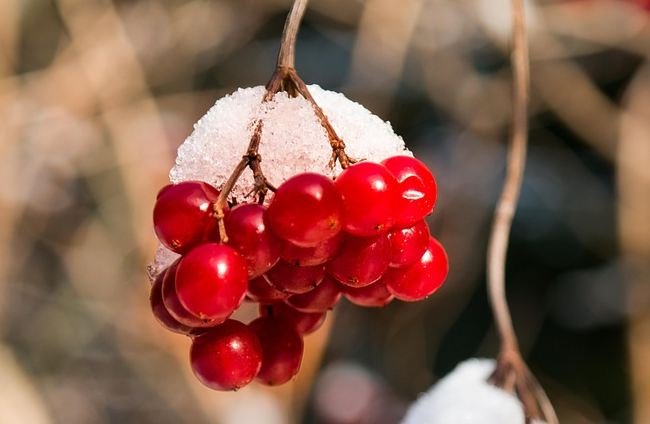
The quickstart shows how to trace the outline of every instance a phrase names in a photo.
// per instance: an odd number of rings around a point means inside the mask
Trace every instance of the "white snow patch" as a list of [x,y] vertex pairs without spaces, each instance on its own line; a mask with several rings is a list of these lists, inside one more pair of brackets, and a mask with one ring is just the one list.
[[[264,86],[236,90],[233,94],[220,98],[211,109],[195,124],[194,131],[179,148],[176,163],[170,174],[171,181],[175,183],[188,180],[202,180],[221,187],[245,152],[256,122],[261,119],[263,126],[260,153],[262,157],[262,167],[267,178],[276,185],[298,173],[310,171],[334,176],[341,171],[339,165],[332,171],[328,166],[331,155],[331,148],[325,131],[315,116],[312,106],[303,97],[291,98],[285,93],[277,93],[270,102],[261,103]],[[328,118],[338,135],[346,142],[348,155],[356,158],[379,161],[396,154],[412,154],[405,149],[403,139],[396,135],[389,123],[383,121],[359,104],[348,99],[342,94],[321,89],[318,85],[310,85],[309,90]],[[245,172],[234,188],[233,195],[241,200],[253,186],[252,172]]]
[[420,397],[410,408],[401,424],[525,424],[525,419],[522,405],[516,397],[488,383],[487,379],[495,368],[495,361],[488,359],[470,359],[460,364],[448,375],[443,378],[431,389]]

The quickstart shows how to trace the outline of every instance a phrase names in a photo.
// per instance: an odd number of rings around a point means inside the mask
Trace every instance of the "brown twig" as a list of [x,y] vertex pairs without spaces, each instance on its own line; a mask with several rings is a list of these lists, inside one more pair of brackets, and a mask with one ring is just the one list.
[[309,0],[295,0],[285,22],[282,37],[282,42],[278,53],[277,64],[277,68],[295,68],[295,47],[298,31]]
[[[266,90],[261,102],[268,102],[279,92],[285,92],[292,97],[302,96],[312,105],[315,115],[326,131],[333,152],[330,166],[334,167],[337,160],[343,169],[356,162],[345,153],[345,144],[335,131],[322,109],[318,106],[303,80],[299,76],[294,67],[295,63],[295,45],[301,20],[305,12],[308,0],[295,0],[285,22],[280,49],[278,55],[276,69],[266,85]],[[257,121],[246,152],[222,188],[219,196],[213,207],[214,213],[219,223],[220,241],[225,244],[228,240],[224,222],[224,210],[227,205],[228,197],[243,172],[247,167],[252,170],[254,179],[254,186],[251,192],[258,194],[258,202],[263,203],[268,190],[275,191],[275,187],[264,176],[261,165],[261,157],[259,150],[263,125],[261,121]]]
[[514,76],[512,137],[508,152],[506,176],[501,195],[496,208],[488,250],[487,265],[488,290],[501,345],[496,368],[490,379],[492,383],[507,390],[514,389],[522,403],[527,419],[542,418],[549,424],[557,423],[558,421],[552,406],[543,390],[528,368],[521,355],[505,293],[505,266],[508,241],[513,218],[520,193],[524,173],[527,147],[529,87],[529,62],[523,0],[511,0],[513,43],[511,58]]
[[295,69],[295,45],[300,22],[305,12],[308,0],[295,0],[284,26],[281,46],[278,54],[276,70],[267,85],[267,92],[264,100],[270,100],[278,91],[284,91],[293,97],[300,95],[310,103],[318,120],[326,131],[332,150],[332,158],[330,163],[333,168],[337,160],[344,169],[356,161],[351,158],[346,154],[344,141],[339,137],[326,116],[311,94],[308,88]]

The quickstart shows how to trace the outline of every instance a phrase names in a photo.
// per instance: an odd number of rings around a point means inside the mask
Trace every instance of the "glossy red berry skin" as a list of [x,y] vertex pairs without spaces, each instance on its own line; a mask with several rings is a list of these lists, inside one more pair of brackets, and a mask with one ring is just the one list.
[[256,379],[265,384],[273,386],[285,383],[292,379],[300,369],[304,347],[303,339],[292,324],[283,319],[268,316],[258,318],[248,325],[257,335],[260,341],[262,349],[262,366]]
[[256,334],[245,324],[232,320],[226,320],[225,322],[194,338],[190,351],[190,357],[192,369],[199,381],[211,389],[223,391],[236,390],[247,385],[257,376],[262,364],[262,347]]
[[388,290],[383,280],[380,280],[368,286],[359,288],[355,288],[343,285],[340,285],[343,294],[350,302],[363,307],[383,307],[392,301],[394,297]]
[[421,220],[431,212],[435,204],[437,193],[437,186],[433,175],[426,165],[417,159],[409,156],[392,156],[381,163],[396,177],[398,184],[399,199],[397,204],[396,213],[396,227],[405,227],[410,226]]
[[162,292],[163,284],[163,279],[165,271],[157,276],[151,288],[150,297],[150,305],[154,316],[161,325],[168,330],[179,334],[190,335],[192,328],[181,323],[172,316],[164,305]]
[[219,195],[219,191],[207,183],[196,181],[189,181],[163,187],[160,191],[155,204],[153,215],[154,229],[161,243],[171,250],[182,254],[199,244],[209,239],[217,230],[217,221],[213,214],[212,207]]
[[430,236],[429,245],[418,262],[408,267],[400,268],[391,268],[384,275],[381,282],[385,283],[388,289],[397,299],[405,301],[418,301],[423,299],[435,292],[443,284],[448,272],[448,260],[446,252],[440,243]]
[[400,229],[393,230],[389,235],[391,246],[391,254],[389,266],[394,267],[401,267],[410,265],[416,263],[421,257],[428,245],[430,236],[429,229],[425,221],[421,220],[413,226]]
[[204,328],[211,327],[221,322],[217,320],[201,319],[189,312],[181,303],[178,297],[176,289],[176,274],[178,265],[180,258],[172,264],[164,274],[162,284],[162,296],[165,307],[172,317],[182,324],[191,328]]
[[343,200],[343,219],[345,231],[356,236],[366,237],[386,233],[395,223],[395,209],[399,193],[396,179],[383,165],[372,162],[359,162],[347,168],[336,178],[335,183]]
[[312,313],[325,312],[332,309],[339,300],[341,296],[341,291],[339,286],[331,276],[327,275],[318,287],[306,293],[293,295],[284,300],[288,305],[302,312],[310,312]]
[[289,293],[283,292],[274,287],[262,276],[249,280],[247,295],[250,300],[260,303],[265,304],[271,303],[284,300],[289,296]]
[[264,221],[265,207],[255,203],[239,204],[231,210],[225,220],[225,226],[228,237],[228,244],[236,250],[243,256],[247,263],[249,277],[253,278],[261,275],[275,265],[280,256],[280,240],[275,237],[266,226]]
[[373,237],[369,237],[365,238],[349,236],[343,241],[342,245],[337,254],[327,265],[327,269],[328,273],[336,278],[341,283],[354,287],[362,287],[371,284],[379,279],[388,268],[391,252],[391,247],[390,242],[386,234]]
[[293,324],[300,335],[306,335],[312,333],[322,326],[326,317],[326,313],[307,313],[299,311],[282,302],[278,302],[273,304],[261,304],[259,307],[259,312],[262,317],[268,316],[278,318],[284,320]]
[[323,265],[315,266],[296,266],[285,261],[280,260],[275,266],[264,275],[267,281],[274,287],[282,291],[292,294],[299,294],[307,292],[318,286],[322,281],[325,275],[325,269]]
[[176,274],[176,291],[181,304],[191,313],[200,318],[215,321],[222,321],[229,317],[242,302],[247,289],[247,273],[245,260],[231,247],[215,243],[206,243],[196,247],[189,252],[180,260]]
[[342,232],[335,236],[322,242],[318,245],[313,247],[303,247],[297,246],[289,242],[285,242],[281,243],[281,258],[286,261],[295,265],[302,266],[310,266],[321,265],[329,261],[335,256],[344,237]]
[[266,216],[268,225],[274,233],[285,240],[302,247],[312,247],[336,235],[342,229],[341,215],[342,203],[341,198],[332,180],[323,175],[314,173],[303,173],[290,178],[279,187],[271,200]]

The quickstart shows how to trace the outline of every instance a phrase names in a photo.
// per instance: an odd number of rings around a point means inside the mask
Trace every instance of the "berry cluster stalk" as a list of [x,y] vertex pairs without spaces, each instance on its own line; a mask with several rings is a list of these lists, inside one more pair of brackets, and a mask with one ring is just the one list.
[[[262,100],[263,103],[272,99],[275,94],[282,91],[293,97],[301,96],[310,103],[318,120],[326,131],[332,150],[330,165],[333,169],[337,161],[344,170],[355,161],[346,154],[344,141],[339,137],[321,108],[315,101],[304,82],[299,76],[295,68],[295,46],[299,27],[307,6],[308,0],[295,0],[285,22],[280,49],[279,49],[276,68],[266,86],[266,90]],[[227,205],[228,197],[243,172],[247,167],[252,170],[254,178],[254,186],[251,192],[257,194],[259,203],[263,203],[268,190],[274,191],[275,187],[264,176],[261,165],[262,160],[259,150],[263,125],[262,121],[257,121],[246,152],[222,188],[219,197],[215,203],[213,209],[219,224],[220,237],[221,243],[226,243],[228,239],[224,223],[224,210]]]
[[559,423],[557,417],[547,396],[525,363],[521,355],[505,293],[505,269],[507,246],[513,218],[520,193],[524,173],[527,147],[529,87],[529,60],[523,0],[512,0],[512,44],[511,63],[514,75],[513,100],[513,118],[512,137],[508,152],[506,178],[496,209],[487,254],[487,267],[488,291],[501,345],[496,369],[490,378],[492,383],[509,391],[515,391],[522,402],[527,419],[540,418],[551,424]]

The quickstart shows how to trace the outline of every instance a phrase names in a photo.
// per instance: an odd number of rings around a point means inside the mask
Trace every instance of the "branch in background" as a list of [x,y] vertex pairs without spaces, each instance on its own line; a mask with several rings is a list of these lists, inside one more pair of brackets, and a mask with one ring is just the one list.
[[523,405],[527,419],[542,418],[549,424],[553,424],[558,422],[555,412],[545,393],[522,359],[505,293],[505,270],[508,241],[513,219],[520,193],[524,173],[527,147],[529,88],[529,60],[523,0],[512,0],[512,43],[511,63],[513,70],[513,117],[512,138],[509,146],[505,182],[496,208],[487,255],[487,274],[489,295],[501,344],[497,366],[489,381],[506,390],[516,392]]
[[512,0],[513,24],[513,47],[511,61],[514,72],[513,117],[512,139],[509,147],[505,182],[496,208],[488,250],[487,265],[488,288],[497,327],[503,349],[518,350],[518,345],[505,295],[505,265],[508,242],[512,221],[518,200],[523,179],[526,158],[528,125],[527,120],[529,96],[529,77],[527,44],[521,0]]

